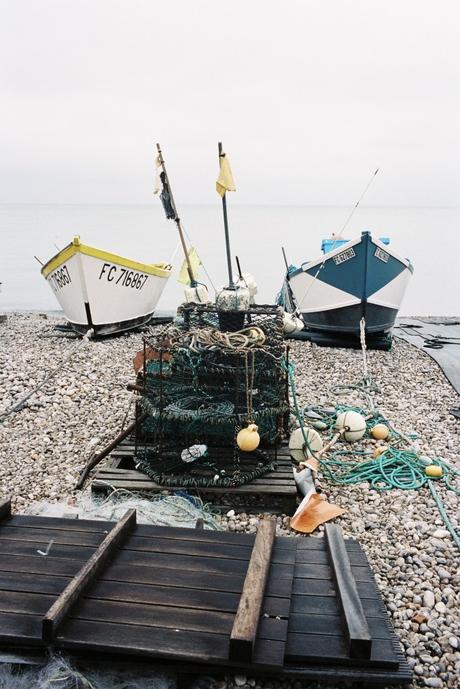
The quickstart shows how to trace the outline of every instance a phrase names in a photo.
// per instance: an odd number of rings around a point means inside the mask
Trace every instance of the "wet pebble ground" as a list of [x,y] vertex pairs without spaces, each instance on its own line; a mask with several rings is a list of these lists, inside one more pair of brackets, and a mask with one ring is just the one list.
[[[136,333],[93,343],[68,337],[55,331],[56,318],[12,313],[0,327],[0,417],[52,372],[54,376],[16,412],[7,416],[0,425],[1,494],[13,496],[13,509],[18,512],[38,500],[59,501],[74,495],[73,485],[90,455],[111,440],[119,431],[125,419],[132,415],[132,395],[125,386],[134,379],[132,359],[142,345],[142,336]],[[393,624],[414,674],[413,687],[460,688],[460,555],[427,488],[416,491],[377,491],[367,484],[339,487],[320,477],[321,486],[328,499],[347,510],[337,522],[346,535],[357,537],[366,551]],[[368,353],[369,372],[382,391],[375,396],[376,405],[404,433],[418,433],[416,443],[424,456],[441,457],[459,468],[460,424],[448,411],[459,406],[459,398],[431,357],[396,338],[391,352],[372,351]],[[299,342],[291,344],[291,356],[296,366],[296,385],[301,404],[336,404],[328,388],[335,383],[356,383],[362,376],[362,359],[360,351],[322,348]],[[239,512],[237,506],[222,517],[222,527],[237,531],[255,531],[257,517]],[[268,689],[284,686],[302,687],[301,683],[262,682],[241,676],[215,681],[215,686],[263,686]],[[438,483],[438,491],[455,528],[460,531],[459,496]],[[289,529],[289,515],[278,516],[279,534],[295,536]],[[340,402],[354,402],[342,396]]]

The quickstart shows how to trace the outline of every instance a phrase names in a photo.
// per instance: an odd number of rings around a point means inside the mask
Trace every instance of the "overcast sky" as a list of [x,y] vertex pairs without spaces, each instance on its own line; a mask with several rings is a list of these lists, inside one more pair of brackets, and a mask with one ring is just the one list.
[[217,172],[217,141],[221,139],[232,163],[237,190],[231,203],[284,204],[353,204],[377,166],[382,169],[365,200],[369,205],[459,205],[460,169],[460,0],[230,0],[0,0],[0,201],[54,203],[152,203],[153,144],[161,142],[178,203],[215,203],[214,184]]

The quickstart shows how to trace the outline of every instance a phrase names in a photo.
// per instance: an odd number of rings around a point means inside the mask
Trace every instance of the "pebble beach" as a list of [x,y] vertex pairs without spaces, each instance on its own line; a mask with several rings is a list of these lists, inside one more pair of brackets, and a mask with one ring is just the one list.
[[[16,411],[3,418],[0,428],[1,496],[11,495],[14,512],[20,512],[39,501],[59,502],[80,497],[74,490],[76,479],[92,453],[103,448],[134,413],[133,396],[125,387],[134,380],[133,358],[142,346],[142,334],[134,333],[102,341],[78,340],[54,328],[64,320],[43,314],[10,314],[0,326],[0,417],[47,377],[47,382]],[[444,524],[428,489],[377,491],[367,484],[336,487],[320,475],[320,485],[328,500],[347,510],[336,522],[346,535],[357,538],[365,550],[406,657],[414,673],[413,687],[460,688],[460,554]],[[392,423],[405,434],[416,434],[415,445],[424,456],[440,457],[459,469],[460,424],[448,411],[459,406],[459,397],[435,362],[425,353],[395,338],[391,352],[368,351],[369,373],[380,388],[374,401]],[[289,355],[296,366],[296,385],[301,405],[335,405],[329,386],[339,383],[354,383],[362,377],[361,351],[318,347],[304,342],[292,342]],[[237,506],[219,519],[223,528],[234,531],[256,531],[257,517],[239,512]],[[217,686],[248,686],[274,689],[291,684],[239,676],[213,682]],[[438,491],[455,529],[460,527],[459,496],[440,485]],[[289,529],[289,515],[277,516],[279,534],[302,537]],[[305,686],[295,681],[293,689]]]

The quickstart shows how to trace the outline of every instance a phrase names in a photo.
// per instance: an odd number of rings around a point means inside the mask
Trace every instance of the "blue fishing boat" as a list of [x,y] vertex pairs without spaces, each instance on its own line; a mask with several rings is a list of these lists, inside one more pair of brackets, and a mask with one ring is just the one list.
[[322,241],[322,256],[314,260],[305,262],[299,267],[289,266],[280,295],[280,303],[290,312],[296,311],[303,319],[306,329],[334,337],[359,336],[362,318],[364,322],[366,335],[380,335],[388,333],[393,326],[413,270],[411,262],[395,253],[390,247],[388,238],[374,239],[369,231],[363,231],[359,239],[349,240],[334,238]]

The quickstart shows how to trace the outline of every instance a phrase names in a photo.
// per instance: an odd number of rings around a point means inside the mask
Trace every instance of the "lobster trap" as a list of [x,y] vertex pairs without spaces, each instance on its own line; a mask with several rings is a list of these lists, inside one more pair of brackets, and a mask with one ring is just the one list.
[[[161,485],[206,486],[234,486],[246,483],[272,470],[274,453],[266,451],[277,446],[285,430],[289,411],[287,379],[287,350],[283,337],[283,312],[279,307],[254,305],[239,315],[238,331],[222,330],[222,314],[211,304],[184,304],[173,323],[145,338],[143,352],[138,355],[139,378],[137,412],[146,418],[137,427],[136,436],[137,456],[142,470]],[[257,424],[260,440],[259,448],[251,452],[242,452],[236,441],[237,433],[249,424]],[[228,325],[232,314],[227,312]]]

